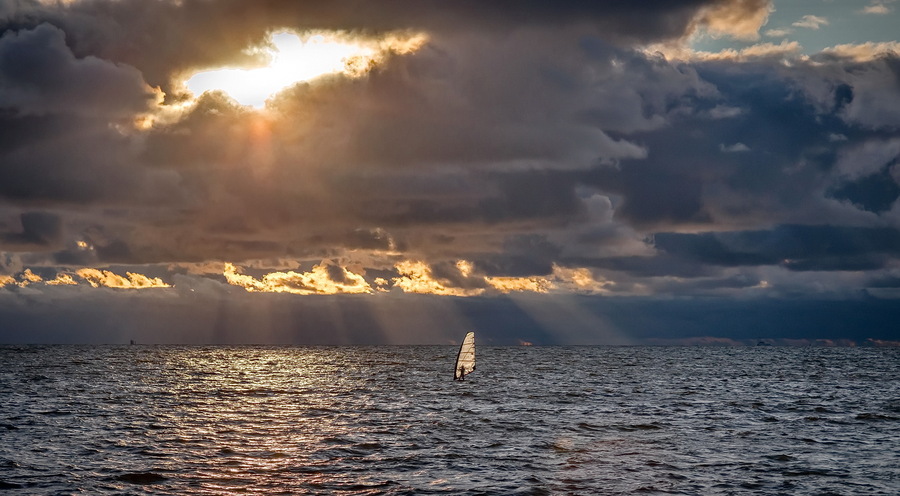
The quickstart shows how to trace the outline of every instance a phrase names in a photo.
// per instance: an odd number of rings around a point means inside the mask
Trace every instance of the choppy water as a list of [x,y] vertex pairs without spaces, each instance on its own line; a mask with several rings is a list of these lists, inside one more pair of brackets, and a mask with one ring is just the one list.
[[478,370],[463,383],[451,381],[454,347],[120,347],[35,346],[0,348],[0,494],[615,494],[648,493],[703,494],[895,494],[900,493],[900,349],[606,347],[479,348]]

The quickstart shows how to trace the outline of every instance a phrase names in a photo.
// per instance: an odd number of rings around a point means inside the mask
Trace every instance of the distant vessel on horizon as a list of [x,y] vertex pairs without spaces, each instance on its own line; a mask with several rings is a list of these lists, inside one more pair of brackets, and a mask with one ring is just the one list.
[[468,332],[464,338],[459,350],[454,371],[454,380],[463,381],[466,375],[475,370],[475,332]]

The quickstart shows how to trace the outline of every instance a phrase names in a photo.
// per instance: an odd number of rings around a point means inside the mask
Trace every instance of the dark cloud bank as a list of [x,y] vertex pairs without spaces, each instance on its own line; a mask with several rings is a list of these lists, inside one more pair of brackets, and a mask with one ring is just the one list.
[[284,295],[237,294],[212,300],[187,295],[166,298],[149,306],[144,298],[120,293],[102,299],[66,300],[14,308],[4,307],[0,313],[4,323],[0,336],[5,344],[70,343],[126,344],[132,340],[144,344],[270,344],[293,345],[396,344],[451,344],[468,330],[478,329],[480,343],[487,345],[586,345],[690,344],[755,346],[761,344],[816,346],[851,345],[880,346],[893,344],[897,338],[892,329],[900,315],[900,308],[892,302],[873,298],[853,300],[765,300],[738,302],[717,298],[691,298],[682,300],[621,298],[616,300],[582,296],[550,296],[477,298],[435,297],[426,295],[379,296],[359,295],[297,297]]
[[[0,287],[0,342],[69,342],[74,341],[347,343],[354,342],[447,342],[472,325],[497,343],[632,343],[717,335],[748,343],[762,338],[896,341],[900,286],[900,57],[895,51],[864,58],[825,54],[785,59],[779,55],[671,60],[644,48],[654,43],[675,43],[719,17],[768,9],[767,1],[563,2],[479,1],[299,2],[85,0],[64,5],[19,0],[0,6],[0,274],[15,275],[30,267],[38,273],[115,264],[163,278],[177,287],[136,294],[76,287]],[[190,98],[180,83],[193,70],[254,61],[245,50],[282,28],[340,30],[371,36],[401,30],[426,33],[430,40],[416,53],[391,57],[362,78],[329,77],[290,88],[271,101],[265,113],[242,107],[221,93],[208,93],[180,113],[174,107]],[[424,260],[450,285],[471,289],[474,280],[455,272],[457,259],[469,260],[479,276],[543,277],[560,268],[586,268],[604,285],[602,295],[519,295],[467,298],[391,294],[318,296],[247,294],[224,285],[221,274],[185,277],[183,265],[230,262],[274,271],[323,260],[363,266],[368,277],[397,275],[391,264],[399,259]]]

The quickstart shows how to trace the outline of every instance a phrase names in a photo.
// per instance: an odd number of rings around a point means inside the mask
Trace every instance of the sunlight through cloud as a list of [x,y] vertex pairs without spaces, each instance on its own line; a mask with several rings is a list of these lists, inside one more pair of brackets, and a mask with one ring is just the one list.
[[221,90],[241,104],[261,108],[267,99],[293,84],[332,74],[342,74],[349,77],[360,77],[390,54],[404,54],[416,51],[425,43],[426,37],[421,34],[400,35],[392,34],[377,40],[355,39],[340,33],[320,33],[308,34],[304,37],[292,32],[278,32],[271,35],[271,46],[261,50],[271,62],[266,66],[257,68],[224,68],[199,72],[190,77],[185,83],[188,89],[198,96],[208,91]]

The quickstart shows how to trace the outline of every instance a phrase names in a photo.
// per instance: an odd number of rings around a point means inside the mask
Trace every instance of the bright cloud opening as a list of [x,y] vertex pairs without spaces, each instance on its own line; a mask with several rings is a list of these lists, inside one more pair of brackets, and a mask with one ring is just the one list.
[[426,37],[421,34],[400,35],[393,34],[377,40],[366,40],[354,39],[339,33],[323,33],[309,34],[304,37],[292,32],[276,32],[271,37],[272,47],[262,50],[271,61],[268,66],[250,69],[238,68],[224,68],[196,73],[185,82],[187,88],[197,96],[207,91],[221,90],[241,104],[261,108],[268,98],[297,83],[332,74],[343,74],[349,77],[360,77],[390,54],[404,54],[416,51],[425,43]]

